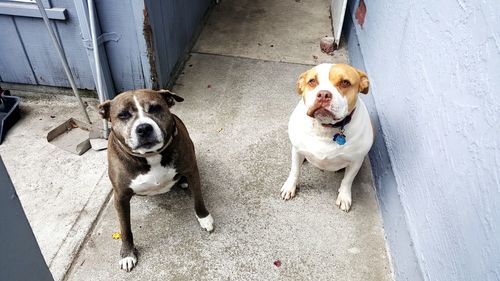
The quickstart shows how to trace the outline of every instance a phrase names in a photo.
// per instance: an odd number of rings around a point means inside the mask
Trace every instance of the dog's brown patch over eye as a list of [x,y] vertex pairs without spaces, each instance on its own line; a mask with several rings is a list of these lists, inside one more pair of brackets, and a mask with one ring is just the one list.
[[333,85],[335,85],[341,94],[347,99],[349,112],[353,110],[356,104],[358,93],[367,93],[369,83],[365,73],[349,65],[343,64],[336,64],[331,67],[329,75],[329,78]]
[[319,83],[317,73],[315,69],[310,69],[300,75],[298,81],[297,79],[296,89],[298,94],[301,95],[308,89],[310,90],[313,89],[319,85]]

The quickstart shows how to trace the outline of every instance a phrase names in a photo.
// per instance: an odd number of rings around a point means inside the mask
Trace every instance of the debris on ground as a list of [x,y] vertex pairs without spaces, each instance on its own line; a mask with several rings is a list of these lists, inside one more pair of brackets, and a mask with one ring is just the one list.
[[332,37],[326,36],[328,37],[323,37],[320,42],[320,48],[322,52],[327,54],[329,55],[333,55],[334,52],[337,48],[338,47],[336,43],[335,44],[335,39]]
[[222,128],[220,128],[216,131],[219,133],[223,132],[224,129]]
[[121,233],[117,232],[116,232],[112,234],[112,239],[117,240],[121,239]]
[[281,268],[281,261],[279,260],[275,260],[274,263],[275,266],[279,268],[280,266]]

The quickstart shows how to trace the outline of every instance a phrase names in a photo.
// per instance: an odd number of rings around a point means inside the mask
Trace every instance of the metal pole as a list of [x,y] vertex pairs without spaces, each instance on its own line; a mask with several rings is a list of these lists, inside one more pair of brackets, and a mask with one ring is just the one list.
[[91,121],[87,112],[84,104],[79,94],[76,86],[71,72],[68,65],[66,58],[51,26],[45,10],[41,0],[36,0],[37,5],[42,17],[49,32],[52,41],[56,47],[59,56],[64,68],[67,77],[69,81],[74,94],[78,100],[83,111],[86,119],[89,124],[91,124]]
[[[102,86],[102,72],[100,59],[98,43],[98,39],[96,31],[96,25],[95,6],[93,0],[88,0],[89,17],[90,23],[91,34],[92,40],[93,52],[95,63],[97,82],[96,87],[100,103],[104,103],[104,92]],[[107,120],[105,118],[103,121],[103,126],[105,133],[105,138],[107,138],[109,133],[108,124]]]

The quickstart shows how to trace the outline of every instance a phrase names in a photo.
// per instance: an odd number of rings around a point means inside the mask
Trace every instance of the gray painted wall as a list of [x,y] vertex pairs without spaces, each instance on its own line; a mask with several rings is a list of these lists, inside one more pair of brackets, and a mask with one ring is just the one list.
[[[416,257],[405,214],[399,195],[396,181],[387,149],[384,139],[384,134],[381,127],[377,109],[375,104],[373,88],[371,88],[369,94],[361,96],[367,106],[371,117],[372,123],[376,131],[375,141],[370,151],[369,156],[378,197],[380,210],[382,214],[384,223],[384,231],[386,239],[386,245],[392,260],[393,272],[397,280],[410,280],[419,281],[423,279],[417,258]],[[344,40],[348,41],[348,51],[350,59],[350,64],[358,68],[366,71],[366,69],[352,18],[346,17],[343,30]]]
[[[357,24],[350,28],[355,32],[354,40],[349,39],[349,51],[356,49],[359,41],[359,51],[350,53],[352,62],[363,64],[371,80],[372,108],[377,110],[381,131],[370,157],[376,162],[374,172],[390,250],[397,280],[417,280],[421,277],[426,280],[500,280],[500,152],[500,103],[496,92],[500,87],[500,4],[497,0],[471,1],[449,0],[445,1],[396,1],[388,2],[366,1],[367,13],[363,29]],[[348,17],[352,22],[357,4],[355,0],[350,5]],[[410,262],[413,250],[417,265]]]

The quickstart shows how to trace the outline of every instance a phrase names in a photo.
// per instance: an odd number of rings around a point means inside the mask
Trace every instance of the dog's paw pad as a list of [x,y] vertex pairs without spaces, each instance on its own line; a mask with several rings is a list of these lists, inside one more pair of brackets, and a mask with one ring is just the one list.
[[347,193],[340,192],[338,196],[336,201],[336,205],[343,211],[347,212],[350,210],[352,202],[352,199],[350,194],[345,194]]
[[213,226],[214,220],[210,213],[209,215],[203,218],[198,218],[199,223],[202,228],[209,232],[213,231]]
[[129,257],[131,256],[123,258],[119,261],[120,267],[123,270],[127,272],[130,272],[135,266],[137,262],[137,259],[134,257]]

